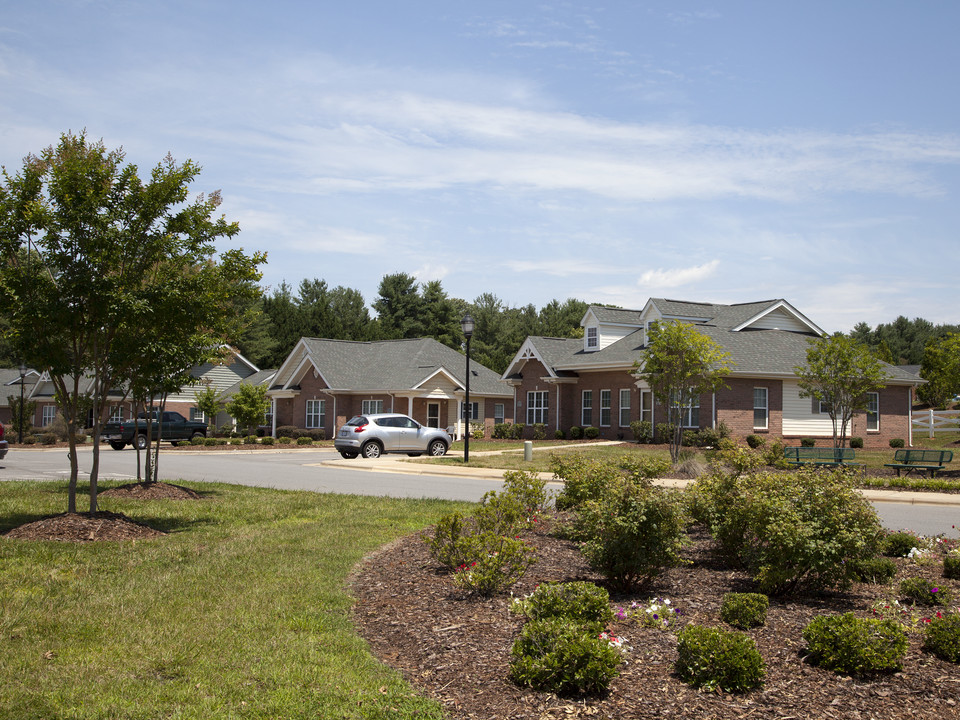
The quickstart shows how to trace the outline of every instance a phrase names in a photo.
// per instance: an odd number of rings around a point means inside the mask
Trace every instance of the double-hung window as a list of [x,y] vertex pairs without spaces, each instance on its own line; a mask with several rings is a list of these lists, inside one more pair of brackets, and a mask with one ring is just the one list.
[[640,421],[653,422],[653,396],[651,391],[647,390],[640,390]]
[[527,394],[527,424],[532,425],[540,423],[548,424],[548,391],[529,391]]
[[612,403],[612,390],[600,390],[600,427],[607,427],[611,425]]
[[682,427],[699,428],[699,416],[700,400],[699,396],[692,397],[687,404],[680,406],[679,399],[674,393],[670,405],[671,422],[678,422]]
[[45,427],[51,424],[55,419],[57,411],[57,407],[54,405],[44,405],[42,409],[41,420],[41,426]]
[[469,416],[467,419],[472,421],[479,419],[479,402],[470,402],[468,409],[465,405],[461,404],[461,413],[469,411]]
[[764,387],[755,387],[753,390],[753,428],[756,430],[768,430],[769,420],[768,389]]
[[592,425],[593,421],[592,411],[593,407],[592,401],[593,397],[592,390],[582,390],[581,415],[581,425],[584,427],[588,427]]
[[306,416],[305,427],[309,429],[325,427],[325,400],[311,399],[306,401]]
[[879,393],[875,392],[869,392],[867,396],[866,423],[868,432],[875,432],[879,431],[880,418],[879,409]]
[[505,407],[504,403],[494,403],[494,424],[503,424],[505,417]]
[[619,423],[620,427],[630,427],[631,407],[631,393],[630,389],[621,389],[619,393]]
[[379,400],[363,400],[361,414],[366,415],[383,413],[383,399]]
[[586,345],[587,349],[597,349],[599,346],[599,338],[598,327],[586,327]]
[[123,422],[123,405],[112,405],[108,422]]

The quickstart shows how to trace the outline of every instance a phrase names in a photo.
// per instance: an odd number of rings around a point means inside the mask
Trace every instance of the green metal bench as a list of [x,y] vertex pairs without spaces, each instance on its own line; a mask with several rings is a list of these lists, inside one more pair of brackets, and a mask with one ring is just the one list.
[[855,462],[855,449],[847,448],[805,447],[785,447],[784,452],[784,458],[788,464],[799,466],[807,465],[826,466],[860,467],[864,464]]
[[898,449],[895,453],[894,462],[885,464],[885,467],[896,468],[898,478],[903,470],[906,475],[915,470],[926,470],[931,478],[940,470],[944,469],[944,465],[952,461],[954,451],[946,450],[912,449]]

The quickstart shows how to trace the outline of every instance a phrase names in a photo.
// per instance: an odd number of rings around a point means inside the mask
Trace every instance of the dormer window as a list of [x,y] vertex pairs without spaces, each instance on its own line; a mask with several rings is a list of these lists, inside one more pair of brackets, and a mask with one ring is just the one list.
[[599,334],[598,327],[594,326],[586,328],[586,348],[589,350],[594,350],[599,348]]

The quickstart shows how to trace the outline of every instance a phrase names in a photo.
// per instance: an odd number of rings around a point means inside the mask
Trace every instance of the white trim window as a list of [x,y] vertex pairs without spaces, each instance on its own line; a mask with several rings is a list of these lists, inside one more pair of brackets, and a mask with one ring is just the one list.
[[868,432],[879,432],[880,428],[879,393],[870,391],[867,395],[866,422],[866,428]]
[[653,422],[653,396],[651,391],[647,390],[640,390],[640,420],[642,421]]
[[600,427],[610,427],[612,416],[612,390],[600,390]]
[[670,406],[671,423],[679,420],[681,427],[688,428],[699,428],[699,418],[700,400],[699,396],[693,397],[686,406],[681,407],[678,402],[674,393]]
[[361,413],[362,415],[377,414],[383,413],[383,399],[378,400],[363,400]]
[[505,419],[505,403],[494,403],[494,424],[503,424]]
[[584,427],[588,427],[592,425],[593,395],[592,390],[582,390],[581,413],[581,425]]
[[[470,415],[468,420],[473,421],[480,419],[479,406],[479,402],[469,402],[469,411]],[[465,404],[461,401],[460,404],[460,412],[462,416],[466,408]]]
[[45,405],[42,407],[41,420],[41,427],[45,427],[51,424],[56,417],[57,411],[57,407],[54,405]]
[[767,430],[769,426],[769,406],[768,389],[765,387],[755,387],[753,390],[753,428],[756,430]]
[[631,390],[627,388],[625,389],[621,389],[619,393],[619,423],[620,427],[630,427],[631,407]]
[[319,399],[308,399],[306,402],[306,410],[305,425],[306,429],[325,428],[325,400]]
[[206,422],[206,417],[204,412],[195,407],[190,407],[190,420],[196,422]]
[[586,328],[585,336],[586,342],[586,348],[589,350],[594,350],[599,348],[599,329],[595,326]]
[[108,421],[112,423],[117,422],[123,422],[124,418],[124,410],[123,405],[115,405],[111,407],[110,415]]
[[527,396],[527,424],[532,425],[540,423],[547,424],[549,413],[549,393],[546,391],[528,391]]

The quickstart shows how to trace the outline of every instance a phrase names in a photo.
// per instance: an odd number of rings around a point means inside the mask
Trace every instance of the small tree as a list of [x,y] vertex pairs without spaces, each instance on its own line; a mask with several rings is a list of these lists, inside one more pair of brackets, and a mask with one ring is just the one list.
[[682,441],[683,423],[679,421],[679,414],[703,393],[712,392],[724,386],[724,379],[730,372],[730,356],[714,341],[691,324],[672,321],[655,325],[651,332],[650,345],[643,358],[634,364],[633,372],[639,378],[647,382],[657,400],[668,407],[675,422],[670,440],[670,450],[672,462],[677,463]]
[[952,333],[944,337],[929,341],[924,349],[920,375],[927,382],[917,388],[917,395],[920,400],[934,407],[944,407],[949,400],[960,392],[960,334]]
[[206,385],[203,390],[195,391],[194,395],[197,408],[202,412],[207,419],[208,425],[213,429],[216,425],[217,417],[224,405],[220,397],[220,393],[211,385]]
[[266,414],[270,406],[270,402],[266,395],[266,385],[254,385],[246,383],[241,384],[231,400],[226,403],[225,409],[236,421],[239,427],[243,428],[254,429],[265,421]]
[[794,368],[799,378],[800,396],[813,398],[825,406],[832,422],[834,447],[839,449],[845,445],[848,428],[856,412],[866,410],[868,399],[867,393],[876,392],[884,387],[886,376],[883,365],[866,346],[840,333],[812,340],[807,352],[807,365]]

